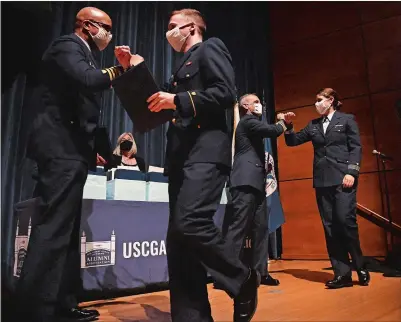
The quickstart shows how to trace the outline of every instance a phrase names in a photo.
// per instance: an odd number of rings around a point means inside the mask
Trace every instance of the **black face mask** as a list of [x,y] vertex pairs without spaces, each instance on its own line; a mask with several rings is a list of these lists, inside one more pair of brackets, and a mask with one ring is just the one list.
[[120,143],[120,150],[123,151],[130,151],[133,145],[133,142],[127,140]]

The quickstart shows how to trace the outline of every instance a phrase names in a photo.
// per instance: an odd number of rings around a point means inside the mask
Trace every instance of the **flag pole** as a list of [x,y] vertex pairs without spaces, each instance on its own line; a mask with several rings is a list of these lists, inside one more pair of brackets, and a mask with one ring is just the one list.
[[232,148],[232,165],[234,161],[235,149],[235,139],[236,129],[240,119],[239,108],[238,94],[236,90],[236,102],[234,106],[234,110],[233,125],[233,129]]

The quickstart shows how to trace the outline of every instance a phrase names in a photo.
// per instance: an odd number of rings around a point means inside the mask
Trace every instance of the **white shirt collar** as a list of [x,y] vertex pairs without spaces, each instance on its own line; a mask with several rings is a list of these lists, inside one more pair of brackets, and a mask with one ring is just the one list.
[[89,46],[88,42],[81,37],[76,33],[74,34],[77,36],[82,40],[89,50],[91,52],[90,46]]
[[330,122],[335,112],[335,109],[334,111],[328,114],[327,117]]

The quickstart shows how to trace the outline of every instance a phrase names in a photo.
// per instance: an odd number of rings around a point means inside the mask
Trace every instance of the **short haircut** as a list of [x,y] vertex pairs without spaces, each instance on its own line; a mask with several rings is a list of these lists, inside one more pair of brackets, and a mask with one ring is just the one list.
[[194,9],[182,9],[180,10],[176,10],[171,13],[170,18],[175,15],[179,14],[189,18],[192,19],[198,28],[201,35],[203,35],[206,30],[206,24],[204,20],[204,19],[199,11]]
[[243,99],[244,99],[249,96],[253,95],[257,97],[258,97],[256,93],[249,93],[245,94],[240,97],[238,102],[240,107],[242,107],[242,103]]

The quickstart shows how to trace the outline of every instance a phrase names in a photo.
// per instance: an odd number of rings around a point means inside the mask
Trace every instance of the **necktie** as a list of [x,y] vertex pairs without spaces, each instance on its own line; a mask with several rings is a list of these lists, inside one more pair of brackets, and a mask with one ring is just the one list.
[[327,128],[330,122],[329,118],[327,117],[329,116],[325,116],[323,120],[323,130],[325,134],[327,129]]

